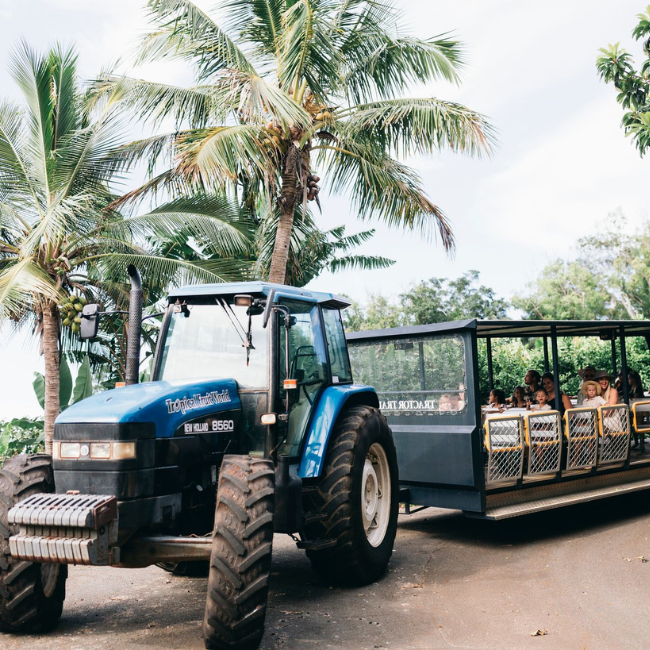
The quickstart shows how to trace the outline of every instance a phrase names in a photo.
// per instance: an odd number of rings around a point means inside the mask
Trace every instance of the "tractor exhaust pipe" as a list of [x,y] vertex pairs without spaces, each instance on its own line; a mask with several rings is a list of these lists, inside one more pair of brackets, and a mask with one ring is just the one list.
[[131,280],[131,286],[129,307],[128,322],[127,357],[126,362],[126,385],[138,384],[139,380],[140,348],[143,296],[142,283],[140,274],[134,265],[129,265],[127,270]]

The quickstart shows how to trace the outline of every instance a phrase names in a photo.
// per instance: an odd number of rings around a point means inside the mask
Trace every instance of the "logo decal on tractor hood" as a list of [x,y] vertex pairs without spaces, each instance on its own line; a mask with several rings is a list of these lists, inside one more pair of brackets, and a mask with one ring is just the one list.
[[209,392],[204,395],[199,393],[190,398],[185,398],[173,400],[168,398],[165,402],[168,409],[168,413],[172,414],[180,412],[184,414],[189,411],[217,404],[231,402],[230,394],[228,389],[225,389],[220,392],[216,391]]

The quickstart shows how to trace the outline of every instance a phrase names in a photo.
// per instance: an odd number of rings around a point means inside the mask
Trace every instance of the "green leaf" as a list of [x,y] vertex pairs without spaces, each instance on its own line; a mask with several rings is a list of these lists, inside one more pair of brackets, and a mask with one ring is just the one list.
[[45,406],[45,380],[43,375],[39,372],[35,372],[34,375],[33,388],[40,405],[44,410]]
[[59,377],[59,395],[60,411],[64,410],[69,405],[73,384],[71,372],[65,357],[62,357],[60,366]]
[[81,365],[76,380],[72,400],[72,404],[76,403],[90,396],[93,392],[92,373],[88,356],[86,356]]

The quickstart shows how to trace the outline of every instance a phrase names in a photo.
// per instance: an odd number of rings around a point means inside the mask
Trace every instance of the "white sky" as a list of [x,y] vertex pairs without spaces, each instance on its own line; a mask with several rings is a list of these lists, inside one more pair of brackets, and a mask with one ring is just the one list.
[[[482,282],[508,297],[520,290],[554,257],[571,255],[576,238],[596,232],[609,212],[621,207],[632,227],[647,218],[650,200],[646,187],[650,162],[641,159],[620,128],[621,108],[615,103],[615,90],[599,81],[594,64],[599,48],[618,40],[641,60],[641,47],[630,37],[636,14],[644,9],[644,0],[585,0],[536,2],[516,0],[462,0],[447,3],[424,0],[401,0],[406,27],[416,36],[425,37],[452,31],[465,43],[469,64],[461,87],[443,84],[413,89],[412,96],[434,96],[460,102],[487,115],[499,132],[499,147],[490,159],[476,160],[448,154],[408,161],[419,170],[431,199],[451,218],[457,241],[456,257],[450,259],[437,244],[423,242],[420,237],[375,225],[378,234],[362,251],[398,260],[392,268],[381,272],[325,274],[309,285],[315,289],[344,293],[362,301],[370,293],[397,294],[417,282],[432,277],[455,277],[472,268],[480,270]],[[41,51],[55,40],[76,43],[80,54],[80,72],[86,79],[95,76],[103,66],[128,55],[146,25],[142,0],[0,0],[0,19],[5,37],[0,42],[0,97],[20,98],[7,72],[8,53],[21,37]],[[27,346],[22,338],[5,339],[0,338],[0,419],[40,413],[31,386],[34,371],[42,366],[34,347]],[[319,225],[327,228],[346,223],[349,232],[365,227],[352,216],[345,197],[329,197],[325,191],[321,193],[323,212]],[[167,65],[142,71],[140,76],[178,83],[191,82],[181,65]]]

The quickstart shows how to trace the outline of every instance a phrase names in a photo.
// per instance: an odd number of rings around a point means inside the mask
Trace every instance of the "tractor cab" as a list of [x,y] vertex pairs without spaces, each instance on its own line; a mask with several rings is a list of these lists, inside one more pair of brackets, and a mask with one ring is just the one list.
[[189,286],[178,289],[170,294],[155,358],[152,376],[154,381],[210,381],[233,378],[237,383],[243,417],[239,423],[238,452],[260,456],[286,456],[297,464],[308,425],[321,392],[331,385],[352,384],[352,377],[340,312],[349,302],[337,296],[260,282],[256,283]]

